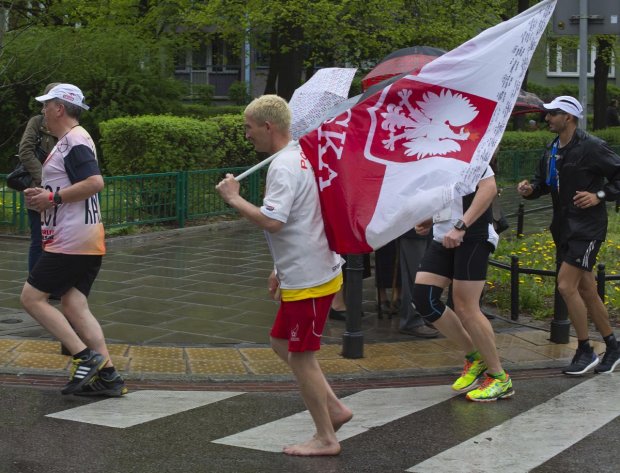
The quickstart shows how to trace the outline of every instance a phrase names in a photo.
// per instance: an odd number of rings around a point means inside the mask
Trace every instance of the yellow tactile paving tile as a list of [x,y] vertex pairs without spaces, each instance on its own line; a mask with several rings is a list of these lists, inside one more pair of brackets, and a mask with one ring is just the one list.
[[122,356],[118,356],[112,355],[111,358],[113,364],[115,368],[119,371],[125,372],[128,370],[129,366],[130,359],[128,357]]
[[431,354],[448,353],[456,351],[456,347],[447,347],[438,343],[433,340],[427,340],[423,341],[402,342],[398,342],[393,344],[395,348],[396,348],[401,352],[409,354]]
[[360,366],[369,371],[381,371],[404,370],[414,368],[416,368],[410,359],[406,359],[400,356],[378,356],[356,360]]
[[247,361],[247,366],[251,373],[263,375],[278,374],[291,374],[290,369],[287,364],[282,361],[278,359],[272,360],[265,360],[255,359],[257,360]]
[[330,345],[322,345],[319,351],[315,353],[316,358],[320,360],[323,359],[334,359],[341,358],[342,346],[340,345],[328,344]]
[[15,340],[0,340],[0,353],[8,352],[12,350],[17,346],[18,346],[20,342]]
[[61,355],[61,346],[60,342],[53,341],[33,340],[28,340],[20,343],[14,350],[21,353],[27,352],[32,353],[42,354],[44,353]]
[[498,354],[501,360],[513,362],[538,361],[551,361],[550,357],[548,357],[541,353],[532,350],[517,346],[512,346],[514,347],[500,348],[498,350]]
[[150,357],[158,359],[183,359],[183,348],[175,347],[164,347],[142,346],[132,346],[129,350],[127,356],[131,358],[150,358]]
[[328,375],[330,374],[353,373],[362,372],[363,368],[359,364],[360,360],[352,360],[342,359],[338,360],[334,359],[324,359],[318,361],[324,373]]
[[258,360],[267,361],[280,361],[279,357],[275,353],[271,348],[242,348],[238,351],[249,361],[260,361]]
[[150,357],[146,358],[132,358],[129,365],[129,371],[133,373],[139,372],[162,373],[186,373],[187,371],[185,360],[180,359],[153,358]]
[[190,370],[192,374],[204,374],[227,375],[244,375],[248,372],[244,364],[241,360],[227,360],[222,359],[218,360],[193,360],[189,362]]
[[126,356],[129,346],[128,344],[108,344],[107,347],[111,357],[115,357]]
[[462,369],[464,362],[464,356],[456,353],[432,353],[430,354],[407,354],[402,356],[405,361],[410,361],[414,366],[411,367],[430,369],[437,368],[449,368]]
[[11,363],[10,362],[17,356],[17,353],[14,352],[10,353],[0,353],[0,366],[4,366]]
[[393,356],[397,356],[402,353],[399,346],[394,346],[394,344],[382,343],[375,344],[368,344],[364,346],[364,357],[376,357]]
[[44,353],[36,353],[27,352],[23,353],[19,353],[17,357],[11,362],[11,366],[23,368],[44,369],[54,369],[52,370],[66,369],[69,365],[70,361],[70,357],[65,355]]
[[185,351],[189,360],[193,362],[198,361],[237,361],[241,362],[242,358],[237,349],[233,348],[185,348]]

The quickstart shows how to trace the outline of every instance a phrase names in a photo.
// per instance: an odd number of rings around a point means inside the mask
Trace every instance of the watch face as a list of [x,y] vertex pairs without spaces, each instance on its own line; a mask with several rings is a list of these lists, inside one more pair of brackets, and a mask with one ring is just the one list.
[[599,199],[602,200],[605,198],[605,192],[603,191],[598,191],[596,194]]

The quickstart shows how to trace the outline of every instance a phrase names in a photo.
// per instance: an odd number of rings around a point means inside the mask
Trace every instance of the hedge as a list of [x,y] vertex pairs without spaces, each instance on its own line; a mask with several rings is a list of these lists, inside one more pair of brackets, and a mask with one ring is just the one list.
[[217,124],[209,121],[169,116],[141,116],[128,118],[118,118],[100,123],[101,139],[101,147],[106,160],[104,172],[108,175],[128,175],[211,168],[218,167],[226,153],[218,144],[224,141],[223,131]]
[[[264,157],[257,154],[252,145],[245,137],[243,118],[241,113],[214,116],[206,119],[168,116],[147,116],[128,118],[117,118],[100,124],[102,138],[101,145],[105,157],[104,172],[109,175],[125,175],[177,171],[250,166]],[[500,151],[517,150],[521,151],[542,150],[552,139],[554,135],[547,130],[538,131],[506,131],[499,146]],[[620,126],[592,132],[614,146],[620,146]]]

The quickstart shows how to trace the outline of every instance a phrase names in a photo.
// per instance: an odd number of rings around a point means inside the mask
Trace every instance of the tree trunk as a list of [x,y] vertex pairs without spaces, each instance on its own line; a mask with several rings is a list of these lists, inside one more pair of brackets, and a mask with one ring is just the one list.
[[279,32],[275,26],[271,32],[270,39],[269,67],[264,94],[275,94],[278,76],[279,75],[280,65],[279,42],[278,43]]
[[604,37],[597,38],[597,56],[595,60],[593,109],[594,113],[593,128],[595,130],[607,127],[606,119],[607,99],[607,86],[609,70],[609,65],[607,57],[611,55],[612,44]]

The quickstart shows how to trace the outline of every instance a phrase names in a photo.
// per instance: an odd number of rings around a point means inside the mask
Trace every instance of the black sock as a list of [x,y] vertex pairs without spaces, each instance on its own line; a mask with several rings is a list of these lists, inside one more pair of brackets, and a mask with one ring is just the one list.
[[618,343],[617,341],[614,333],[613,333],[608,336],[603,338],[607,347],[612,350],[616,350],[618,347]]
[[78,353],[73,355],[73,358],[80,358],[80,359],[84,358],[88,358],[88,357],[90,354],[90,350],[88,347]]
[[578,350],[586,352],[590,352],[593,350],[589,343],[589,339],[584,339],[586,340],[578,340]]
[[109,367],[101,368],[100,373],[103,373],[107,375],[111,375],[115,373],[115,371],[116,371],[114,366]]

